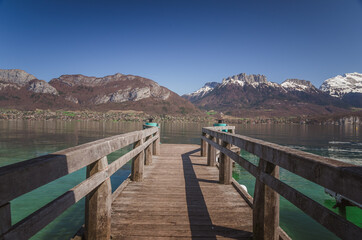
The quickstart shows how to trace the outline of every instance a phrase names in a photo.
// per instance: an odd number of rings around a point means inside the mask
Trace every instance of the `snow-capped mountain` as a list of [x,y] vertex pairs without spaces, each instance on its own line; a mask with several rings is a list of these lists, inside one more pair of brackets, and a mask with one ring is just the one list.
[[213,89],[219,85],[220,85],[220,83],[214,82],[207,82],[203,87],[199,89],[194,92],[188,94],[184,94],[182,97],[191,101],[192,102],[203,97],[208,93],[212,91]]
[[[266,76],[258,74],[259,75],[248,75],[244,73],[228,77],[223,79],[221,83],[215,82],[208,82],[201,88],[193,92],[188,94],[184,94],[182,97],[189,100],[189,101],[194,102],[204,97],[215,89],[217,88],[221,88],[227,86],[238,86],[242,87],[247,85],[248,86],[252,86],[250,87],[256,88],[264,86],[265,87],[269,87],[280,88],[279,84],[267,81]],[[282,92],[283,91],[285,90],[281,88]]]
[[259,75],[253,75],[255,74],[250,75],[244,74],[246,73],[243,73],[229,77],[223,79],[221,85],[233,84],[237,84],[238,85],[243,86],[246,84],[248,84],[256,86],[262,83],[266,84],[268,82],[266,78],[266,76],[258,74]]
[[281,84],[279,85],[288,91],[314,92],[318,92],[318,90],[311,82],[306,80],[292,79],[287,79]]
[[321,91],[325,92],[334,97],[342,98],[344,96],[349,93],[362,93],[362,74],[360,73],[355,72],[353,73],[347,73],[343,75],[337,75],[336,77],[330,78],[324,81],[320,88]]
[[230,115],[239,116],[256,116],[260,115],[289,116],[304,114],[325,114],[341,111],[345,104],[339,99],[332,97],[318,89],[309,81],[296,79],[288,79],[281,84],[269,82],[264,75],[256,74],[249,75],[243,73],[229,77],[224,78],[220,84],[214,83],[212,88],[206,85],[202,88],[190,94],[183,96],[199,107],[206,110],[216,110]]
[[259,87],[259,86],[278,87],[276,88],[281,87],[276,83],[275,83],[267,81],[267,79],[265,75],[255,74],[248,75],[244,73],[240,74],[225,78],[222,81],[221,86],[232,85],[238,85],[243,87],[245,85],[249,85],[255,88]]

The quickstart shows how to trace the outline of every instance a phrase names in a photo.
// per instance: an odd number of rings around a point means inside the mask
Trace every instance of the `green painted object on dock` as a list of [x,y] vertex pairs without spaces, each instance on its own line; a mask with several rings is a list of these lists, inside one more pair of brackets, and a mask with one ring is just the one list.
[[[227,126],[227,124],[225,123],[214,123],[213,126]],[[226,129],[221,130],[224,132],[228,132],[228,130]]]
[[150,126],[159,127],[158,124],[159,123],[150,122],[146,122],[145,125]]
[[143,130],[144,129],[152,127],[156,127],[160,128],[160,125],[158,123],[152,122],[145,122],[143,126]]

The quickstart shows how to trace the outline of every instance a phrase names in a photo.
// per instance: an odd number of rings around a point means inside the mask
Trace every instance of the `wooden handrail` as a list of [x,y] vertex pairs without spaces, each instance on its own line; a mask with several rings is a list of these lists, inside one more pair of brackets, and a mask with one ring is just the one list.
[[[139,163],[142,164],[146,161],[140,158],[141,154],[148,149],[152,149],[154,145],[158,142],[160,137],[158,128],[152,127],[99,140],[50,154],[0,168],[0,216],[1,224],[10,222],[5,229],[0,228],[0,239],[28,239],[51,222],[68,208],[87,195],[86,208],[86,233],[88,232],[88,239],[109,239],[110,235],[110,222],[101,222],[96,219],[99,215],[106,215],[110,220],[110,204],[112,200],[112,194],[110,190],[110,177],[130,160],[139,159]],[[11,227],[11,218],[9,201],[72,172],[79,170],[87,165],[87,179],[57,198],[22,220]],[[142,142],[133,149],[108,165],[106,157],[110,153],[136,142]],[[143,175],[139,175],[137,180],[142,180]],[[149,158],[152,156],[148,153],[145,157]],[[87,219],[92,215],[96,215],[91,219]],[[143,138],[147,140],[143,143]],[[147,162],[152,162],[148,158]],[[136,174],[132,171],[132,175]]]
[[[350,199],[359,203],[362,203],[362,194],[358,191],[351,191],[351,189],[362,189],[362,167],[324,157],[283,146],[268,142],[240,135],[217,131],[213,130],[213,128],[203,128],[203,132],[211,136],[236,146],[265,160],[313,182],[340,194]],[[333,180],[333,176],[339,176]]]
[[[275,193],[279,194],[299,208],[329,230],[338,236],[344,239],[356,239],[362,235],[362,229],[286,184],[278,179],[278,166],[282,167],[298,175],[341,194],[359,203],[362,203],[362,167],[315,155],[264,141],[240,135],[220,131],[220,128],[208,127],[202,129],[202,134],[201,139],[206,142],[208,146],[217,149],[223,154],[229,157],[244,168],[255,177],[257,181],[253,205],[254,217],[254,239],[261,239],[265,238],[272,239],[277,239],[280,231],[270,231],[264,228],[270,226],[273,221],[278,224],[279,216],[279,212],[274,210],[279,208],[279,202]],[[259,167],[253,164],[242,157],[238,154],[228,149],[225,143],[234,145],[259,157]],[[218,142],[210,139],[221,139],[224,146],[221,146]],[[260,214],[260,210],[265,211],[269,211],[269,215],[264,213]],[[267,210],[265,208],[266,204],[270,204]],[[267,192],[259,192],[262,189]],[[274,225],[275,228],[280,227]]]

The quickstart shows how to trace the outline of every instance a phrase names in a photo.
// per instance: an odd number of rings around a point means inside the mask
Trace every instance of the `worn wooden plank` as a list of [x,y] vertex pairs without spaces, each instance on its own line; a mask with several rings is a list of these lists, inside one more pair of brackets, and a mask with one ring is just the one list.
[[[95,240],[99,239],[104,240],[110,240],[111,224],[111,212],[112,194],[111,183],[108,177],[104,182],[86,196],[85,207],[85,238],[88,240]],[[107,157],[104,157],[87,167],[87,178],[88,178],[98,173],[106,170],[108,166]]]
[[[201,237],[195,237],[189,238],[191,237],[170,236],[165,237],[147,236],[137,236],[133,235],[135,236],[122,236],[115,238],[118,240],[191,240],[189,239],[196,240],[204,240],[209,238]],[[213,237],[210,239],[221,240],[230,240],[237,239],[234,237],[229,237],[215,236],[217,237]],[[241,240],[245,239],[250,239],[250,237],[240,237],[236,238]]]
[[[324,187],[332,190],[357,202],[362,203],[362,196],[361,191],[351,191],[351,189],[362,189],[362,167],[309,153],[287,147],[240,135],[216,131],[211,128],[203,128],[202,132],[213,136],[236,146],[285,169]],[[332,178],[331,176],[336,176]]]
[[18,163],[6,166],[0,168],[0,205],[5,204],[11,200],[21,195],[37,188],[52,181],[82,168],[101,158],[134,142],[140,139],[148,136],[156,132],[157,128],[151,128],[149,129],[123,134],[107,138],[84,144],[64,150]]
[[281,227],[278,227],[279,235],[279,240],[292,240],[287,234]]
[[200,157],[199,146],[195,145],[162,144],[160,150],[160,156],[155,157],[152,166],[145,167],[145,177],[143,182],[133,182],[129,183],[112,205],[112,239],[156,239],[161,238],[170,239],[174,238],[183,239],[217,239],[221,238],[230,239],[251,239],[252,221],[252,210],[232,185],[218,184],[219,170],[215,167],[208,166],[206,157]]
[[130,176],[132,175],[129,175],[127,179],[123,181],[121,185],[112,193],[112,203],[119,195],[131,181]]

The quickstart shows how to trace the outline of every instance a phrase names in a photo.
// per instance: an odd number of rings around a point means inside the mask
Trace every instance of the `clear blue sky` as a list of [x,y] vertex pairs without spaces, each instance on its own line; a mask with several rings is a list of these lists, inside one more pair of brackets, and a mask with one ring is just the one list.
[[0,69],[20,68],[46,81],[64,74],[82,74],[92,76],[103,76],[117,73],[132,74],[150,78],[180,94],[190,92],[199,88],[207,81],[220,81],[225,77],[244,72],[248,74],[264,74],[271,81],[280,83],[288,78],[297,78],[309,80],[318,87],[325,79],[348,72],[362,72],[362,0],[298,0],[260,1],[256,0],[180,1],[160,1],[60,0],[0,0]]

